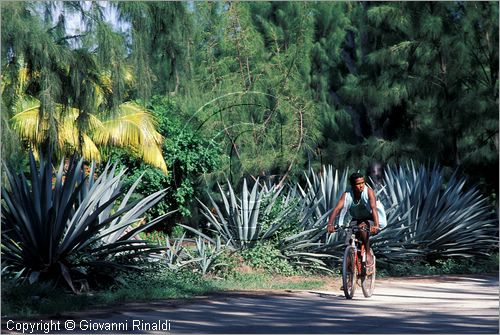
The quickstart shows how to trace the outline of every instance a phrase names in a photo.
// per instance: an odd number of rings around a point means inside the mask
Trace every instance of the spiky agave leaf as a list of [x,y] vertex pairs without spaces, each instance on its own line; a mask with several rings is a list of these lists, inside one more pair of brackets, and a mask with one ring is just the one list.
[[299,198],[299,226],[303,231],[314,230],[316,233],[314,239],[309,238],[309,240],[317,244],[315,248],[310,248],[311,252],[324,255],[327,254],[334,257],[343,246],[344,238],[338,234],[327,234],[326,229],[326,223],[331,212],[342,195],[346,191],[348,184],[348,169],[344,169],[341,173],[330,165],[322,166],[320,173],[316,173],[311,169],[306,177],[306,183],[304,189],[297,183],[292,189],[298,189],[298,192],[293,192],[293,198]]
[[[124,171],[115,173],[115,167],[108,164],[101,175],[97,180],[93,180],[94,166],[88,179],[83,168],[83,159],[77,160],[72,157],[64,174],[65,164],[63,160],[54,176],[50,162],[41,158],[38,171],[34,157],[30,153],[30,182],[23,174],[15,175],[5,168],[8,184],[2,186],[2,263],[16,272],[21,272],[24,278],[35,278],[56,279],[61,275],[71,288],[73,275],[82,275],[79,269],[106,264],[108,266],[121,267],[125,265],[117,260],[115,256],[134,258],[157,251],[157,247],[145,241],[132,239],[138,232],[159,222],[163,217],[158,218],[149,223],[138,227],[124,234],[122,230],[136,221],[138,217],[162,198],[165,191],[160,191],[134,203],[120,206],[113,212],[121,195],[121,181]],[[116,235],[109,239],[113,232],[122,232],[121,236]]]
[[166,242],[166,249],[165,256],[167,267],[173,270],[176,270],[183,266],[183,262],[182,261],[184,257],[183,256],[185,253],[183,244],[185,237],[185,232],[180,238],[176,239],[171,243],[169,238],[167,235]]
[[312,230],[304,231],[305,234],[300,233],[290,237],[288,241],[280,245],[280,251],[289,262],[297,266],[314,269],[319,269],[327,271],[330,271],[324,261],[327,259],[332,257],[332,255],[328,253],[321,253],[318,249],[322,244],[315,237],[317,231],[313,228]]
[[315,173],[311,169],[309,172],[309,176],[306,175],[306,180],[307,186],[304,192],[304,196],[311,201],[319,201],[318,205],[315,208],[315,218],[320,217],[333,208],[334,208],[338,200],[348,187],[348,169],[345,169],[340,175],[338,169],[334,171],[333,166],[328,165],[326,166],[322,166],[322,171],[319,173]]
[[260,240],[277,239],[279,238],[280,230],[289,228],[296,220],[291,218],[298,212],[296,198],[290,197],[290,190],[287,194],[283,195],[282,194],[285,187],[278,187],[274,185],[270,187],[264,185],[260,192],[260,196],[263,209],[259,218],[259,224],[261,228],[259,238]]
[[[208,221],[214,228],[213,230],[223,238],[225,244],[235,249],[239,249],[239,243],[240,239],[238,238],[233,242],[233,237],[238,235],[239,230],[235,229],[234,224],[228,222],[229,219],[226,219],[226,217],[232,216],[234,211],[230,209],[229,204],[225,195],[222,189],[219,184],[219,187],[224,204],[225,212],[225,216],[219,206],[209,193],[208,196],[210,200],[212,210],[206,205],[198,199],[198,201],[202,209],[202,213]],[[201,233],[194,229],[191,229],[193,232],[201,234]],[[182,226],[185,228],[187,226]]]

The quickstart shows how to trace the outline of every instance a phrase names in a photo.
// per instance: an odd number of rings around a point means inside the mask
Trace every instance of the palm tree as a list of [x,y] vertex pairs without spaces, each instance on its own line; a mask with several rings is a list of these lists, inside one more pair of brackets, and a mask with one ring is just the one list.
[[[77,108],[68,108],[58,103],[55,108],[54,119],[58,130],[55,142],[57,146],[55,151],[66,156],[78,151],[85,160],[101,161],[101,153],[98,147],[115,146],[127,148],[146,162],[158,168],[167,173],[167,167],[163,158],[161,150],[162,136],[155,130],[156,122],[150,113],[137,104],[131,102],[127,102],[120,105],[117,112],[112,117],[100,119],[97,115],[89,114],[85,132],[79,129],[77,120],[81,113]],[[48,118],[40,115],[40,102],[34,98],[21,100],[17,103],[15,114],[11,119],[12,127],[21,139],[26,142],[35,153],[39,145],[45,141],[49,135]]]

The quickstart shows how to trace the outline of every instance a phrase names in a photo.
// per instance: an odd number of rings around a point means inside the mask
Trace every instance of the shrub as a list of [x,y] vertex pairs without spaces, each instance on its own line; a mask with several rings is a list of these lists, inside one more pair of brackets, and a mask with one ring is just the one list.
[[278,248],[271,243],[261,242],[251,248],[243,250],[241,254],[246,264],[254,268],[262,269],[269,273],[284,275],[293,275],[301,273],[291,265],[283,256]]

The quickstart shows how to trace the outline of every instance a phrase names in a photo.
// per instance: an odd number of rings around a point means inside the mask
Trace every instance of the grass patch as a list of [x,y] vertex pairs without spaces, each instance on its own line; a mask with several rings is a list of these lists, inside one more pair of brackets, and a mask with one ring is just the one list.
[[282,289],[299,290],[317,289],[323,287],[325,284],[326,277],[312,276],[285,276],[271,275],[264,272],[250,272],[243,274],[238,274],[232,277],[223,280],[213,279],[211,281],[213,286],[218,288],[220,291],[241,290],[278,290]]

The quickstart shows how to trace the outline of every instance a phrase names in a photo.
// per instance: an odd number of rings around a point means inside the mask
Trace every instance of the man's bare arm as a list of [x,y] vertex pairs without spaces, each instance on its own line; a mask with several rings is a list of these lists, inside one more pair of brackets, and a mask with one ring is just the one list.
[[345,193],[343,193],[343,194],[337,203],[332,213],[329,218],[328,225],[327,223],[328,232],[330,232],[330,233],[334,231],[333,227],[333,223],[336,218],[343,207],[345,202]]
[[372,189],[368,188],[368,193],[370,206],[372,211],[372,216],[374,223],[375,233],[379,228],[379,222],[378,213],[376,205],[376,198],[375,193]]

